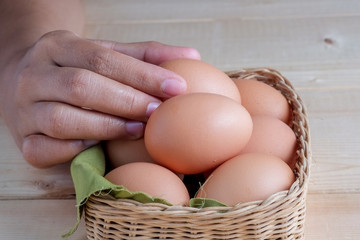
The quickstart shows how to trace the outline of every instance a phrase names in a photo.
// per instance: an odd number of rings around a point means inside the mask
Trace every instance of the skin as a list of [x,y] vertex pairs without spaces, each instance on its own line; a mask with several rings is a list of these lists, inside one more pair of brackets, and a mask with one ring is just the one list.
[[80,152],[102,140],[108,140],[120,138],[129,139],[137,139],[143,135],[144,124],[152,112],[160,103],[160,99],[176,96],[186,91],[186,82],[179,75],[156,66],[165,61],[176,58],[186,58],[201,59],[197,50],[190,48],[165,45],[157,42],[123,43],[101,40],[92,40],[83,38],[84,16],[82,2],[74,0],[51,1],[47,0],[0,0],[0,115],[9,129],[25,160],[35,167],[42,168],[48,167],[71,160]]

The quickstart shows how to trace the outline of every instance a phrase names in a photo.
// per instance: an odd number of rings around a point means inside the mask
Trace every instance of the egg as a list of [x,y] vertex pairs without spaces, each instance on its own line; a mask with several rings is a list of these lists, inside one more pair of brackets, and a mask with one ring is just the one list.
[[264,200],[273,194],[282,191],[289,190],[295,179],[295,175],[287,164],[277,157],[260,153],[249,153],[245,154],[239,155],[225,162],[214,170],[204,184],[199,190],[196,197],[201,198],[208,198],[217,200],[230,206],[235,206],[237,203],[260,200]]
[[293,169],[295,168],[296,160],[297,141],[295,134],[291,128],[286,124],[280,120],[276,118],[268,116],[262,115],[258,115],[256,116],[252,116],[253,125],[253,129],[252,134],[249,141],[246,146],[242,149],[241,153],[253,153],[255,152],[268,154],[276,156],[280,158],[284,161]]
[[151,196],[161,198],[174,205],[179,205],[183,206],[188,204],[190,198],[186,187],[179,177],[171,171],[157,164],[145,162],[135,162],[123,165],[114,169],[104,176],[106,179],[114,184],[126,187],[129,191],[136,192],[143,192]]
[[186,174],[192,174],[201,173],[211,169],[217,166],[226,160],[237,155],[247,143],[250,138],[252,130],[252,123],[251,116],[239,102],[227,97],[221,95],[210,93],[192,93],[174,97],[169,99],[161,104],[152,114],[149,119],[146,127],[144,136],[146,148],[153,159],[158,163],[176,172]]
[[136,162],[150,162],[155,163],[155,161],[151,158],[146,149],[144,142],[144,137],[136,140],[118,139],[107,141],[105,143],[105,151],[107,154],[107,158],[109,165],[113,168],[118,167],[127,163]]
[[241,100],[240,94],[235,84],[231,78],[222,71],[214,66],[205,62],[199,60],[191,59],[174,59],[162,63],[160,66],[166,69],[173,71],[181,76],[186,80],[187,84],[187,93],[205,92],[218,94],[226,96],[240,102]]
[[235,79],[234,82],[238,88],[239,92],[240,92],[242,105],[248,110],[251,115],[265,115],[272,116],[279,119],[287,124],[290,124],[292,116],[291,115],[291,109],[289,104],[286,98],[282,95],[280,91],[269,85],[263,82],[255,80],[249,79]]
[[[128,163],[137,162],[145,162],[156,163],[151,157],[147,151],[144,142],[144,137],[136,140],[119,139],[111,140],[105,142],[105,151],[107,155],[107,162],[111,169],[121,166]],[[184,179],[184,174],[175,173],[180,179]]]

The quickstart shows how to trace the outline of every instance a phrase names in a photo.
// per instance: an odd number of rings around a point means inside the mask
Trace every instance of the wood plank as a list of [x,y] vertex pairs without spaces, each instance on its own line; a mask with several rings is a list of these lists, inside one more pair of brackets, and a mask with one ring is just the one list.
[[311,170],[311,174],[309,192],[326,193],[343,193],[360,192],[360,163],[359,159],[360,149],[359,150],[360,140],[358,125],[360,121],[360,112],[356,113],[341,113],[345,117],[340,117],[333,114],[329,115],[322,113],[311,119],[310,122],[312,139],[313,159],[313,164]]
[[360,153],[360,128],[358,127],[360,120],[360,99],[359,88],[346,88],[322,89],[300,89],[298,92],[302,97],[308,109],[311,135],[312,140],[313,160],[309,191],[313,193],[339,193],[344,192],[351,193],[360,193],[360,163],[359,159]]
[[[330,69],[294,70],[284,70],[280,72],[289,79],[299,93],[303,98],[307,98],[306,94],[312,94],[317,95],[316,91],[321,91],[321,93],[326,91],[331,94],[335,90],[348,90],[355,91],[360,89],[360,83],[359,79],[360,73],[360,68],[350,69],[340,69]],[[311,93],[310,90],[315,91]],[[318,105],[314,105],[316,106],[313,106],[314,108]],[[347,105],[342,107],[348,107]],[[302,91],[307,90],[308,92]]]
[[209,0],[204,0],[200,1],[195,4],[192,0],[184,0],[178,3],[173,1],[161,0],[152,1],[140,0],[135,1],[129,0],[108,0],[99,2],[95,0],[84,0],[87,17],[87,23],[94,23],[111,24],[124,23],[155,22],[180,22],[189,21],[196,22],[214,19],[227,19],[231,18],[244,19],[250,19],[291,18],[303,18],[315,16],[320,17],[344,15],[359,15],[360,3],[356,0],[347,0],[345,5],[342,1],[335,0],[321,1],[306,0],[295,2],[291,2],[284,0],[273,1],[229,0],[225,1]]
[[[61,236],[69,231],[72,227],[76,220],[75,200],[0,200],[0,231],[1,239],[12,240],[24,239],[31,240],[62,240]],[[75,234],[67,239],[72,240],[86,240],[86,234],[83,220]]]
[[[36,240],[61,239],[60,236],[70,228],[76,219],[76,213],[74,210],[74,200],[0,200],[0,230],[2,239],[13,240],[21,239]],[[309,194],[307,197],[307,210],[305,230],[306,239],[328,240],[349,239],[359,239],[360,235],[360,223],[358,217],[360,213],[360,194]],[[83,240],[87,238],[83,221],[79,228],[69,240]]]
[[360,221],[359,217],[360,213],[360,194],[309,194],[307,197],[307,210],[305,232],[306,239],[327,240],[351,239],[355,240],[360,238]]
[[360,16],[342,16],[318,18],[290,19],[249,19],[245,20],[231,19],[221,19],[203,22],[159,23],[117,24],[104,25],[100,24],[91,24],[86,26],[87,35],[91,38],[103,38],[105,35],[107,39],[123,42],[132,42],[153,40],[175,45],[181,45],[195,47],[200,51],[204,60],[224,70],[234,70],[245,67],[271,67],[281,70],[293,70],[304,69],[308,70],[321,69],[357,69],[360,64],[360,58],[358,42],[360,38],[360,32],[355,30],[360,20]]
[[74,190],[72,181],[69,170],[70,163],[63,164],[49,169],[37,169],[29,165],[23,158],[12,138],[2,119],[0,117],[0,191],[1,189],[0,199],[10,199],[14,198],[19,199],[24,198],[28,199],[39,198],[74,198]]

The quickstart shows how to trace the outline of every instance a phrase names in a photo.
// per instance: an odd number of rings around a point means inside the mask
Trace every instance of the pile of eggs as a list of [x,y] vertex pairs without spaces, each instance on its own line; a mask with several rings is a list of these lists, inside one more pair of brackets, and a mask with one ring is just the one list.
[[289,189],[295,180],[294,170],[296,162],[296,154],[297,144],[296,137],[290,126],[292,119],[291,109],[287,100],[279,91],[263,82],[249,79],[231,79],[222,71],[202,61],[187,59],[177,59],[162,63],[160,66],[181,75],[187,82],[189,92],[166,100],[152,113],[146,125],[144,138],[136,140],[114,140],[106,142],[105,150],[112,170],[104,177],[115,184],[122,185],[132,192],[144,192],[152,196],[162,198],[174,205],[188,205],[190,198],[188,189],[183,180],[185,176],[201,174],[206,180],[199,187],[195,195],[191,197],[214,199],[230,206],[247,201],[264,200],[272,194]]

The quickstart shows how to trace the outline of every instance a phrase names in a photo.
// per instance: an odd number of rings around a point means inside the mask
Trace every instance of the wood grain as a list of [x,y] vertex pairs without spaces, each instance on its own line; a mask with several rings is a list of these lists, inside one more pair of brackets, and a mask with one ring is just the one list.
[[[161,8],[156,5],[142,2],[132,5],[138,14],[125,13],[120,4],[113,8],[93,2],[89,5],[87,31],[88,37],[99,38],[106,35],[108,39],[124,42],[154,40],[177,45],[183,45],[195,47],[202,53],[203,59],[225,70],[232,70],[242,67],[256,67],[269,65],[280,70],[292,69],[347,68],[358,68],[360,62],[358,52],[358,46],[354,44],[360,37],[360,31],[354,31],[360,19],[359,11],[360,5],[357,1],[347,2],[346,6],[336,1],[325,2],[321,1],[310,1],[303,1],[295,7],[285,1],[267,3],[236,1],[228,1],[220,6],[214,1],[202,1],[199,7],[190,7],[192,3],[186,1],[184,5],[178,6],[165,1],[158,4],[167,7]],[[170,16],[163,10],[165,9],[175,15]],[[106,14],[97,15],[98,11]],[[176,11],[170,11],[176,7]]]
[[305,233],[306,239],[327,240],[350,239],[358,239],[359,235],[360,221],[359,222],[360,206],[360,193],[355,194],[311,194],[307,196],[307,215],[305,229]]
[[[31,240],[62,240],[61,236],[66,233],[72,228],[76,221],[75,200],[63,200],[4,200],[0,201],[0,235],[1,239],[12,240],[24,239]],[[79,228],[68,240],[85,240],[86,236],[84,222],[81,222]]]
[[0,121],[0,172],[0,199],[27,199],[60,198],[74,198],[74,190],[72,181],[69,170],[70,163],[63,164],[49,169],[37,169],[26,163],[17,147],[11,137],[10,133],[6,128],[1,118]]
[[359,15],[360,3],[356,0],[348,0],[345,5],[342,1],[335,0],[321,1],[306,0],[295,3],[284,0],[273,1],[229,0],[225,2],[214,0],[205,0],[195,3],[191,0],[184,0],[179,4],[165,0],[158,0],[150,2],[145,0],[139,0],[135,1],[129,0],[109,0],[100,2],[96,0],[85,0],[85,7],[87,15],[87,24],[94,24],[102,23],[107,25],[116,23],[129,22],[139,23],[160,22],[190,21],[199,22],[199,19],[232,19],[236,18],[241,19],[259,19],[282,18],[286,19],[293,18],[301,18],[335,16],[346,16]]

